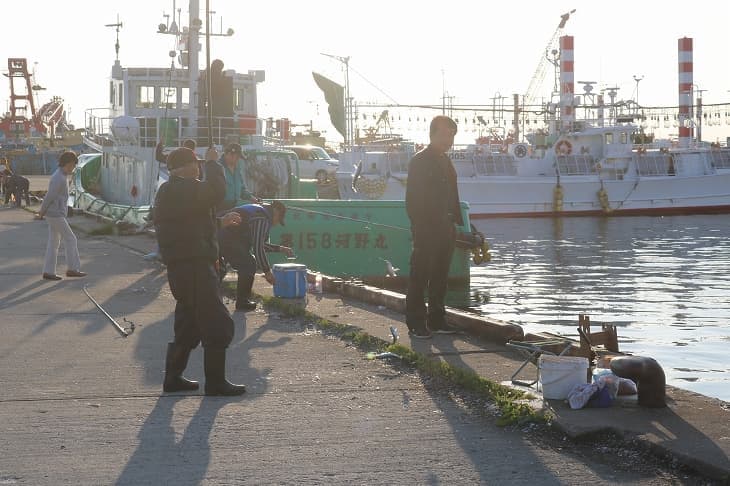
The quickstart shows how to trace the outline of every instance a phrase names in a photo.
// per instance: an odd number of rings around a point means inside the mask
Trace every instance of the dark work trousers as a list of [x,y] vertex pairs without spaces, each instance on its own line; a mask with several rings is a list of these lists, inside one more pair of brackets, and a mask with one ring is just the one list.
[[9,202],[12,194],[15,198],[15,206],[20,208],[21,204],[21,200],[25,198],[26,206],[30,206],[29,188],[21,183],[22,184],[11,184],[6,186],[5,199],[6,206]]
[[[427,325],[431,327],[439,327],[445,323],[445,308],[444,301],[447,288],[449,269],[454,251],[455,229],[453,226],[440,232],[432,230],[422,236],[413,231],[413,248],[410,260],[410,272],[408,289],[406,299],[406,323],[409,329],[420,329]],[[426,291],[428,295],[428,312],[427,314],[424,298]]]
[[234,335],[234,323],[219,294],[219,282],[214,263],[200,259],[185,260],[167,263],[168,280],[172,294],[176,300],[174,327],[175,343],[179,346],[192,349],[202,342],[203,347],[226,348],[232,340]]
[[238,272],[237,291],[237,302],[250,299],[252,287],[257,267],[257,262],[252,250],[251,234],[247,229],[240,232],[225,233],[220,239],[220,249],[221,253],[227,262]]

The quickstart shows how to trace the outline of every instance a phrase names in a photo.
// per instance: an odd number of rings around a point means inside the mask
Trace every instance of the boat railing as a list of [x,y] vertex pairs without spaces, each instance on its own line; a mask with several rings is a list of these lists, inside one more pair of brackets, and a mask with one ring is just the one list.
[[636,159],[636,166],[638,175],[642,177],[661,176],[672,176],[676,174],[674,163],[674,159],[672,155],[668,153],[660,153],[648,153],[640,155]]
[[517,170],[514,158],[508,154],[489,154],[487,155],[480,155],[474,156],[471,160],[473,167],[474,175],[485,176],[494,176],[498,175],[507,176],[513,176],[517,174]]
[[412,155],[408,153],[402,152],[391,152],[387,154],[387,160],[389,168],[389,173],[408,173],[408,165]]
[[556,167],[559,174],[564,175],[584,175],[595,174],[597,171],[596,161],[592,155],[584,154],[579,155],[564,155],[556,156]]
[[[139,123],[139,130],[132,143],[144,147],[154,147],[162,140],[165,146],[181,146],[185,139],[194,139],[199,146],[208,146],[209,132],[214,145],[223,146],[233,142],[251,146],[272,146],[276,144],[260,135],[252,134],[250,128],[240,126],[240,120],[235,117],[213,117],[210,131],[206,117],[197,120],[197,127],[192,129],[187,117],[149,117],[139,116],[134,118]],[[90,141],[100,146],[112,145],[116,140],[113,134],[113,128],[114,120],[118,118],[110,115],[110,109],[104,108],[88,109],[85,114],[85,137]]]
[[730,169],[730,149],[727,148],[723,149],[714,149],[709,151],[708,154],[712,167],[716,169]]

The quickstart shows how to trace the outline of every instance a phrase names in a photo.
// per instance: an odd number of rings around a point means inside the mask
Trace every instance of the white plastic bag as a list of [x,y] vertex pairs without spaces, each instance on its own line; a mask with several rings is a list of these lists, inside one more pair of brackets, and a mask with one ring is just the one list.
[[608,387],[609,396],[612,400],[615,399],[618,394],[620,377],[616,376],[610,369],[595,368],[593,372],[593,382],[597,385],[599,389],[603,389],[604,387]]
[[587,404],[590,399],[599,389],[595,383],[585,383],[583,384],[577,384],[570,392],[567,397],[569,404],[572,409],[581,409]]

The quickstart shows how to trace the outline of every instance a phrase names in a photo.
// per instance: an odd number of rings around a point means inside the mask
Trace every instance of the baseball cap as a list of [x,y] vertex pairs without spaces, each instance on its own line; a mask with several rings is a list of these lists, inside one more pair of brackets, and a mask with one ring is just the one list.
[[198,161],[196,156],[194,152],[188,148],[181,147],[172,151],[167,157],[167,165],[169,170],[174,170],[179,168],[189,163],[197,163]]
[[242,149],[241,146],[237,143],[230,143],[225,147],[224,152],[225,153],[233,153],[238,154],[239,157],[243,157]]

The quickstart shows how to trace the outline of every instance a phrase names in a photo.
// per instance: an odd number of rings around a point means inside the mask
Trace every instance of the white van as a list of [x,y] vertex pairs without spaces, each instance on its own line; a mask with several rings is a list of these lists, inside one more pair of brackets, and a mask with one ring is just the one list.
[[316,178],[318,182],[323,183],[329,179],[333,179],[338,167],[338,161],[334,159],[322,148],[318,146],[308,145],[293,145],[281,147],[284,149],[290,150],[296,153],[299,160],[299,178]]

